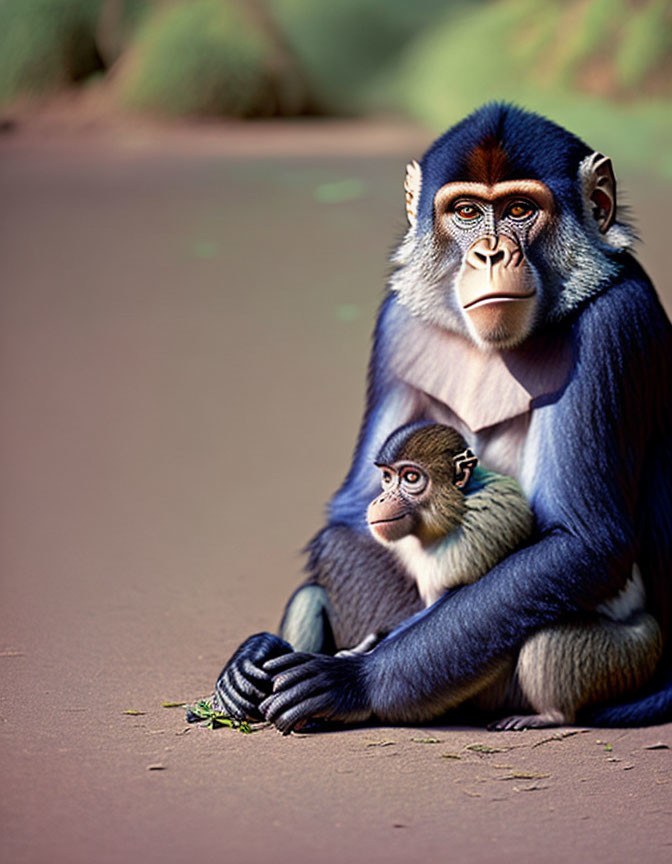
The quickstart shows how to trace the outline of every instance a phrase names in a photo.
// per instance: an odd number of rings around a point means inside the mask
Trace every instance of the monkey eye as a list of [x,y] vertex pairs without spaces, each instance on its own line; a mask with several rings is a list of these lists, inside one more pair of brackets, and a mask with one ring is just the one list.
[[382,473],[382,484],[385,488],[385,486],[389,486],[393,478],[392,473],[388,470],[384,470]]
[[537,208],[533,203],[525,200],[513,201],[507,208],[505,215],[520,220],[528,218],[536,212]]
[[465,221],[474,221],[481,216],[481,210],[473,204],[466,202],[458,202],[454,207],[453,212],[461,219]]
[[423,473],[417,470],[411,468],[404,471],[401,476],[404,486],[408,488],[409,491],[417,493],[423,491],[427,484],[427,479]]

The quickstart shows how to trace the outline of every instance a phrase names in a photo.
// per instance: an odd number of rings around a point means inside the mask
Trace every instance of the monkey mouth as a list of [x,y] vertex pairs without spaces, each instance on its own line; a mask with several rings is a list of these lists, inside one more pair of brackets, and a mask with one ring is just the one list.
[[381,519],[369,522],[370,525],[376,525],[385,524],[401,520],[406,518],[408,514],[403,514],[396,517],[392,517],[388,519]]
[[511,302],[529,299],[536,294],[536,289],[523,294],[517,293],[492,293],[478,298],[470,302],[463,306],[464,311],[468,311],[477,307],[497,302]]

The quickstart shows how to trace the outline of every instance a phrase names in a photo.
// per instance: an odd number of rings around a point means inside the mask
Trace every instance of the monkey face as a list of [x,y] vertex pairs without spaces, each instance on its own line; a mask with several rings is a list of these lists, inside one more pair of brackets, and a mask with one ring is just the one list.
[[612,254],[630,248],[634,234],[617,212],[615,180],[610,160],[549,121],[502,104],[482,108],[434,142],[421,161],[408,163],[404,185],[409,228],[392,261],[399,267],[391,276],[390,286],[403,306],[426,323],[467,336],[482,350],[515,348],[545,322],[560,320],[596,293],[619,271]]
[[499,348],[511,347],[522,342],[532,330],[540,292],[540,279],[526,252],[551,221],[553,210],[553,196],[542,182],[526,180],[501,182],[490,185],[472,182],[449,183],[440,188],[435,197],[435,231],[446,244],[455,264],[455,277],[452,285],[458,310],[471,336],[478,344]]
[[394,542],[414,532],[419,523],[420,509],[432,494],[432,484],[429,475],[417,464],[409,462],[381,466],[383,493],[371,502],[367,511],[367,520],[373,536],[381,542],[386,543]]
[[435,471],[426,469],[418,463],[404,461],[381,466],[383,493],[371,502],[367,511],[367,520],[372,534],[377,540],[385,545],[395,542],[411,534],[417,536],[424,545],[428,545],[454,531],[460,525],[464,510],[464,496],[461,489],[467,481],[472,467],[461,468],[455,480],[452,467],[448,468],[446,463]]

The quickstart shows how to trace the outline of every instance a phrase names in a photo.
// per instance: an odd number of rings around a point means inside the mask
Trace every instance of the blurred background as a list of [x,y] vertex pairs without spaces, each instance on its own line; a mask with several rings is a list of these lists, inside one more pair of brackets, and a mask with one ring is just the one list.
[[[163,700],[191,700],[208,694],[224,661],[249,633],[276,629],[284,602],[301,577],[302,546],[321,525],[323,505],[347,471],[363,406],[371,329],[388,273],[389,254],[405,230],[403,168],[444,129],[485,100],[504,98],[544,113],[614,158],[621,199],[629,203],[642,239],[637,252],[671,311],[668,255],[672,166],[671,3],[658,0],[169,0],[0,0],[0,389],[4,414],[0,429],[0,638],[3,841],[7,860],[37,862],[187,861],[202,853],[254,862],[281,848],[287,860],[323,861],[326,844],[341,850],[338,860],[401,861],[418,854],[417,833],[386,830],[399,820],[421,826],[424,845],[438,852],[458,836],[524,856],[532,825],[539,833],[534,847],[550,861],[568,859],[563,842],[589,850],[604,837],[582,819],[602,787],[568,785],[572,802],[552,798],[558,813],[573,814],[570,831],[539,818],[541,796],[511,807],[500,821],[451,799],[444,775],[414,758],[405,763],[413,794],[397,779],[392,760],[333,776],[348,735],[296,741],[296,762],[277,737],[184,734],[183,714],[162,709]],[[601,820],[610,825],[611,861],[640,840],[618,809],[625,796],[602,795]],[[470,860],[491,860],[479,847]]]
[[0,102],[8,119],[66,95],[77,96],[78,109],[93,112],[132,112],[174,118],[231,118],[402,115],[438,133],[484,100],[505,98],[547,114],[589,140],[600,139],[622,167],[642,167],[672,178],[672,145],[669,119],[672,90],[672,6],[669,0],[413,0],[165,0],[0,0]]

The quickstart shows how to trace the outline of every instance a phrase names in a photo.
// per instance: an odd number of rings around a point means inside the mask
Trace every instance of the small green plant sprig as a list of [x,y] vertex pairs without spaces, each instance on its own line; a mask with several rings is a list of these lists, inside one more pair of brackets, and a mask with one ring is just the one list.
[[202,699],[191,705],[187,706],[187,721],[193,723],[199,723],[209,728],[214,729],[225,727],[235,729],[244,734],[251,734],[254,730],[248,722],[235,719],[214,708],[210,699]]

